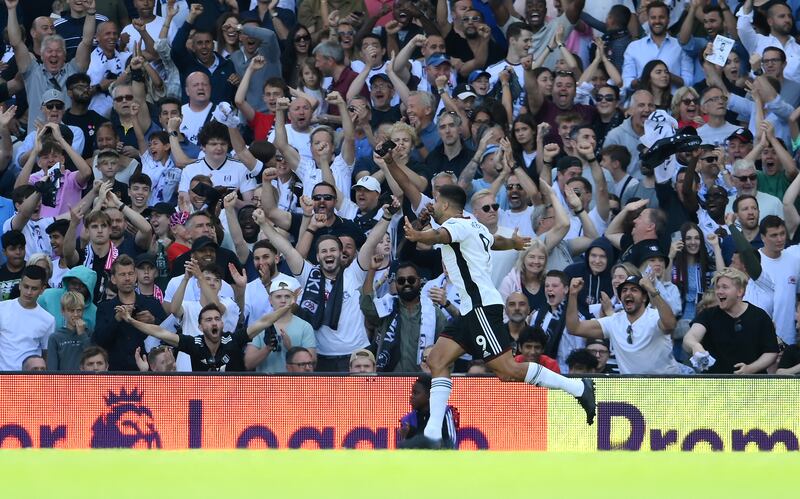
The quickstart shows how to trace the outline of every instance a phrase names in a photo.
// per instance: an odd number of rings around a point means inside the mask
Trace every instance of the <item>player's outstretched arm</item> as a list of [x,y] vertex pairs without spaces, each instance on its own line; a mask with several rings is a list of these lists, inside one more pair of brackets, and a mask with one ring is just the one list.
[[140,331],[146,334],[157,338],[172,346],[178,346],[179,342],[179,336],[175,333],[166,330],[155,324],[147,324],[139,321],[131,317],[130,313],[126,307],[122,306],[115,307],[116,316],[120,319],[130,324]]
[[440,244],[449,244],[452,240],[448,231],[443,228],[420,231],[414,229],[408,217],[405,217],[405,222],[404,227],[406,239],[413,242],[417,242],[429,245]]
[[248,336],[252,339],[258,334],[274,324],[279,319],[292,309],[293,302],[270,312],[248,326],[247,331]]
[[566,326],[568,331],[574,335],[594,339],[603,339],[603,334],[602,328],[597,320],[580,320],[577,303],[578,295],[583,287],[583,278],[573,278],[570,284],[568,302],[566,314]]

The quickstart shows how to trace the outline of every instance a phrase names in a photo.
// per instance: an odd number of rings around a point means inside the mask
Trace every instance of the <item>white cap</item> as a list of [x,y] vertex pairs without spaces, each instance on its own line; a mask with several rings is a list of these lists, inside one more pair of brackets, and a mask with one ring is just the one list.
[[269,290],[269,294],[279,291],[286,290],[294,292],[301,287],[300,283],[295,278],[285,275],[281,275],[272,280]]
[[361,177],[355,185],[353,185],[352,190],[358,187],[362,187],[366,189],[371,191],[380,193],[381,189],[379,181],[373,177],[366,175],[368,176]]

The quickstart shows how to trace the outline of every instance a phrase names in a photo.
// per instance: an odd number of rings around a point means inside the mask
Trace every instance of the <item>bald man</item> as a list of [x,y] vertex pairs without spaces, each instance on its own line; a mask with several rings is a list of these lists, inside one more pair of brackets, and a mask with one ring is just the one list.
[[211,83],[207,74],[200,71],[190,73],[187,77],[184,90],[188,98],[188,103],[183,105],[181,109],[183,119],[180,130],[190,142],[197,144],[197,135],[204,124],[209,120],[215,106],[211,101]]
[[[626,147],[631,152],[637,151],[640,143],[640,139],[644,132],[644,124],[648,116],[655,110],[654,97],[648,90],[638,90],[632,95],[629,110],[630,116],[626,119],[620,125],[609,131],[604,143],[604,148],[613,145],[620,145]],[[627,172],[640,180],[642,176],[639,165],[639,154],[633,154]]]
[[32,52],[38,60],[41,60],[41,44],[44,38],[47,36],[55,34],[54,23],[53,25],[54,19],[50,17],[40,16],[35,19],[29,32],[32,40]]
[[512,338],[515,342],[519,337],[520,333],[528,327],[531,310],[527,297],[522,292],[511,292],[506,299],[506,314],[508,318],[508,328]]

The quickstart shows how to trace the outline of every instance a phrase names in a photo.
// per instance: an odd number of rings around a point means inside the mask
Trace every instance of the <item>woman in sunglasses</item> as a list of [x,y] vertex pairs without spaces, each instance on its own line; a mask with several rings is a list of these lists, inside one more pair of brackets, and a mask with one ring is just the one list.
[[281,62],[283,70],[283,77],[286,83],[291,87],[297,87],[297,83],[301,72],[301,62],[311,55],[313,47],[311,34],[307,28],[300,24],[296,24],[288,33],[286,39],[280,40],[281,48]]
[[602,149],[606,137],[609,131],[622,124],[625,119],[625,115],[619,107],[619,100],[620,92],[619,88],[611,85],[602,85],[595,91],[594,96],[595,107],[598,114],[598,119],[593,124],[593,128],[595,132],[597,145],[597,150]]
[[701,111],[700,102],[700,95],[694,88],[685,86],[677,89],[672,98],[671,107],[672,116],[678,121],[678,127],[681,128],[687,126],[698,128],[706,123]]

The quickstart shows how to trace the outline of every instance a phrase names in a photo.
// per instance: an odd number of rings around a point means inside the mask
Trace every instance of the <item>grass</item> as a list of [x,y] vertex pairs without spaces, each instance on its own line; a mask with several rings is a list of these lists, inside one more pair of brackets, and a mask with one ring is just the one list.
[[796,453],[586,453],[371,451],[126,451],[4,450],[0,452],[0,475],[4,497],[52,498],[91,497],[144,498],[278,497],[282,492],[293,498],[423,498],[434,497],[480,498],[518,497],[653,498],[696,497],[705,499],[721,497],[786,497],[795,483],[793,475],[800,463]]

